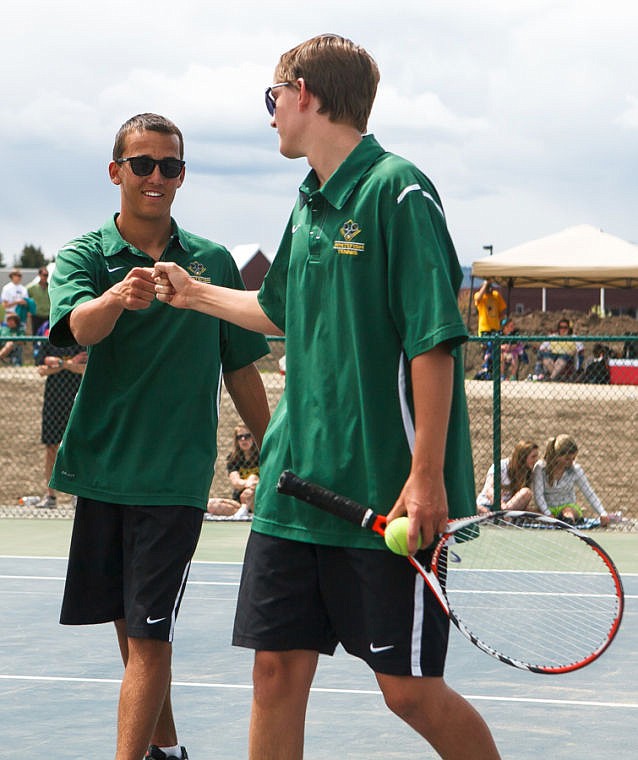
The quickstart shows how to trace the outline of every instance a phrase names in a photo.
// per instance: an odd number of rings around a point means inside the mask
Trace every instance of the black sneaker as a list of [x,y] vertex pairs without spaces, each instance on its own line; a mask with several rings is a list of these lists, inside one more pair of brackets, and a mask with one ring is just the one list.
[[185,746],[180,746],[181,753],[179,756],[175,755],[166,755],[157,745],[150,745],[147,751],[145,758],[148,760],[189,760]]

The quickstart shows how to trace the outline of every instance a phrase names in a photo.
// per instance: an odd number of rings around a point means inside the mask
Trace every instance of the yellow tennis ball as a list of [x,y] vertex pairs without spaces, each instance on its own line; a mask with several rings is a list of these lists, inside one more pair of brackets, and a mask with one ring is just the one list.
[[[385,542],[388,548],[396,554],[403,556],[407,556],[409,552],[407,544],[408,538],[408,528],[409,522],[408,517],[404,516],[395,519],[388,523],[385,530]],[[418,546],[420,550],[422,542],[419,533]]]

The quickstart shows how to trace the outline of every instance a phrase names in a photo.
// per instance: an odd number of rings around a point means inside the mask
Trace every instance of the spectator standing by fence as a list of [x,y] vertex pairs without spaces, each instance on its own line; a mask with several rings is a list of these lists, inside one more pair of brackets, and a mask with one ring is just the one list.
[[31,284],[27,289],[29,296],[35,304],[34,311],[31,315],[31,329],[33,335],[38,335],[39,331],[43,324],[49,320],[50,306],[50,299],[48,289],[49,273],[47,267],[43,265],[38,272],[38,281]]
[[478,335],[484,335],[500,331],[502,322],[506,318],[507,305],[495,283],[485,280],[478,291],[474,295],[474,302],[478,315]]
[[38,371],[41,376],[46,378],[43,401],[42,414],[41,440],[45,447],[45,474],[47,485],[47,491],[36,507],[48,509],[57,508],[57,495],[55,489],[49,485],[54,463],[85,368],[87,359],[87,354],[84,348],[76,344],[63,348],[54,346],[47,341],[43,344],[38,355],[39,366]]
[[6,314],[11,313],[17,314],[21,323],[25,323],[28,312],[28,301],[29,295],[27,289],[22,282],[22,273],[20,269],[15,268],[9,273],[10,281],[3,286],[0,296]]

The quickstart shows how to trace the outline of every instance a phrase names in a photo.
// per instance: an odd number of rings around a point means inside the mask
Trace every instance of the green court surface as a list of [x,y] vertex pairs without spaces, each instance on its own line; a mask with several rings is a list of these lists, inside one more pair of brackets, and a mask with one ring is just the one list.
[[[0,555],[13,556],[49,556],[62,557],[66,556],[71,532],[72,521],[68,519],[18,519],[0,519]],[[221,522],[204,522],[195,560],[202,561],[242,561],[245,543],[250,529],[250,522],[219,521]],[[621,573],[638,573],[638,532],[626,533],[618,531],[601,531],[588,532],[611,556]]]
[[[66,557],[72,528],[72,519],[35,519],[8,518],[0,520],[0,555],[11,556]],[[195,560],[204,561],[242,561],[246,541],[250,528],[250,522],[219,521],[221,522],[204,522]]]

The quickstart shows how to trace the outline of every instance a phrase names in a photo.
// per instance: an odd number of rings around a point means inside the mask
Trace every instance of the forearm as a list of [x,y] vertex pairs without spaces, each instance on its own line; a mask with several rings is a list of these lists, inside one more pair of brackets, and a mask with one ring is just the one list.
[[255,332],[273,335],[283,335],[282,331],[266,316],[258,301],[258,291],[245,291],[222,287],[191,280],[186,295],[187,307],[219,318]]
[[583,471],[577,476],[576,481],[581,491],[593,509],[601,516],[606,516],[607,513],[601,501],[589,482]]
[[233,489],[238,490],[242,489],[245,485],[245,481],[241,477],[238,471],[234,470],[229,473],[229,480]]
[[270,414],[267,397],[261,377],[254,363],[238,370],[224,374],[224,382],[239,414],[247,428],[251,431],[258,446],[261,447],[264,434],[270,418]]
[[111,333],[124,310],[119,300],[114,295],[110,289],[100,296],[90,301],[85,302],[77,306],[71,313],[69,317],[69,327],[77,343],[84,346],[97,344]]

